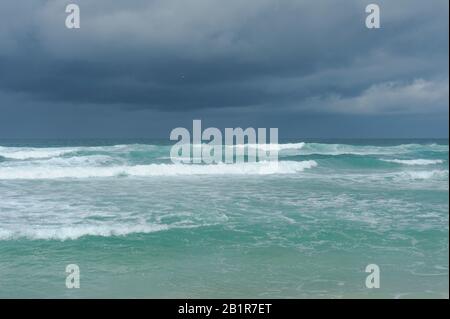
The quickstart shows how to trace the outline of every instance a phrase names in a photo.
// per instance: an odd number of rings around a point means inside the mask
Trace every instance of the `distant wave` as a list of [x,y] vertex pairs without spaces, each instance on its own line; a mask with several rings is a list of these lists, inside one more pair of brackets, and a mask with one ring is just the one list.
[[4,147],[0,146],[0,156],[9,159],[23,160],[30,159],[48,158],[60,156],[67,153],[74,151],[76,149],[70,148],[34,148],[8,147]]
[[146,165],[124,166],[96,167],[84,166],[72,167],[38,166],[0,167],[0,179],[40,179],[73,178],[108,177],[131,176],[172,176],[195,175],[257,175],[280,174],[293,174],[317,166],[316,161],[298,161],[265,162],[247,163],[225,164],[199,165],[183,164],[152,164]]
[[124,145],[102,146],[94,146],[72,147],[48,147],[44,148],[36,147],[8,147],[0,146],[0,156],[9,159],[22,160],[45,159],[64,156],[65,155],[82,155],[85,153],[109,153],[113,154],[134,152],[139,151],[151,152],[158,147],[165,147],[161,146],[140,144],[122,144]]
[[333,156],[338,155],[359,155],[363,156],[370,155],[385,155],[402,154],[421,151],[444,152],[448,152],[449,148],[448,145],[430,144],[426,145],[420,144],[405,144],[390,146],[380,146],[360,145],[338,144],[307,143],[306,143],[301,149],[298,155],[329,155]]
[[399,164],[410,165],[431,165],[444,163],[444,161],[443,160],[439,160],[419,159],[403,160],[399,159],[380,159],[381,161]]
[[448,179],[449,175],[449,171],[447,170],[433,170],[429,171],[405,171],[397,173],[396,174],[396,179],[402,179],[417,180],[438,179]]
[[89,166],[102,166],[116,163],[118,160],[110,156],[104,155],[88,155],[84,156],[60,157],[47,158],[45,159],[38,159],[24,163],[20,163],[23,168],[34,166],[34,167],[39,166],[66,167]]
[[[266,150],[276,150],[293,155],[382,155],[402,154],[410,152],[419,151],[448,152],[448,145],[430,144],[405,144],[393,146],[377,146],[338,144],[312,143],[299,142],[299,143],[259,144],[242,144],[230,146],[237,149],[248,148],[254,148]],[[90,155],[99,153],[124,154],[132,154],[138,152],[150,155],[154,153],[160,156],[167,156],[172,145],[125,144],[121,145],[105,146],[59,147],[8,147],[0,146],[0,156],[7,159],[21,160],[42,159],[72,155]],[[195,147],[200,145],[192,145]]]
[[273,150],[281,151],[282,150],[299,150],[303,148],[306,144],[307,143],[301,142],[299,143],[292,143],[278,144],[274,143],[264,144],[239,144],[231,146],[229,147],[233,147],[238,149],[241,148],[252,148],[266,150],[268,151]]

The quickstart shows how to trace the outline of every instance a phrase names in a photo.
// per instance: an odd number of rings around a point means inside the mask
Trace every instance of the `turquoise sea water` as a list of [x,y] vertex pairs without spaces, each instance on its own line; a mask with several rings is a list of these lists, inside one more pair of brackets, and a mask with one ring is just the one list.
[[[281,140],[279,171],[270,170],[264,164],[236,164],[226,167],[214,165],[175,165],[169,161],[170,143],[153,140],[0,140],[0,297],[55,297],[70,298],[91,297],[162,298],[166,297],[331,298],[392,298],[449,297],[449,243],[448,140]],[[81,289],[67,289],[65,267],[69,264],[78,264],[81,272]],[[374,263],[381,269],[381,288],[367,290],[365,266]]]

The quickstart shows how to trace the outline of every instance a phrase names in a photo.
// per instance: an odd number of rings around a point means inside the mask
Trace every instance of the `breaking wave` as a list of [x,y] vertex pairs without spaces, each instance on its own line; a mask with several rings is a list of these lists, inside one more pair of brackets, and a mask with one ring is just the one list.
[[294,174],[318,165],[314,160],[298,162],[294,161],[268,162],[200,165],[188,164],[148,164],[150,165],[92,167],[90,166],[58,167],[56,166],[0,167],[0,179],[44,179],[67,178],[119,177],[122,176],[172,176],[195,175],[257,175],[280,174]]
[[399,164],[408,165],[429,165],[440,164],[444,163],[444,160],[436,159],[438,160],[424,159],[412,159],[408,160],[394,159],[380,159],[381,161]]
[[396,176],[397,179],[420,180],[435,179],[448,179],[449,175],[449,171],[447,170],[432,170],[430,171],[405,171],[397,173]]
[[74,226],[52,227],[47,226],[30,228],[25,226],[18,230],[14,230],[0,229],[0,240],[10,240],[22,238],[37,240],[47,240],[51,239],[60,240],[77,239],[84,236],[98,236],[103,237],[120,236],[124,236],[135,233],[148,233],[166,230],[170,228],[166,225],[151,225],[147,224],[145,225],[86,225]]

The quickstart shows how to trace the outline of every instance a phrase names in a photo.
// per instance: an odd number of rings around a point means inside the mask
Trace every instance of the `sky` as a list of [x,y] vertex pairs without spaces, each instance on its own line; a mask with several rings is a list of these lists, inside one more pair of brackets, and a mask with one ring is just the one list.
[[[245,0],[129,0],[1,0],[0,5],[0,138],[122,138],[143,137],[167,138],[174,127],[192,127],[192,120],[201,119],[204,127],[278,127],[280,137],[302,138],[369,138],[448,137],[449,87],[449,2],[445,0],[400,0],[392,1],[370,0]],[[81,14],[80,29],[66,29],[66,6],[71,3],[79,5]],[[366,29],[366,5],[376,3],[380,6],[381,28]]]

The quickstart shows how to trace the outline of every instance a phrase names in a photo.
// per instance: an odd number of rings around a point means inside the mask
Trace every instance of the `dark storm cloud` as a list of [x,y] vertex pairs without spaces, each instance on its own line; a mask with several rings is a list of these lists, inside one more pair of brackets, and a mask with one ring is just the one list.
[[425,1],[376,1],[381,7],[381,30],[368,30],[365,26],[365,6],[372,1],[336,1],[253,0],[245,1],[193,0],[189,1],[177,0],[143,1],[73,0],[81,7],[81,30],[69,30],[64,27],[66,1],[37,1],[7,0],[0,3],[0,96],[0,107],[6,103],[6,96],[42,103],[89,105],[119,105],[124,108],[173,111],[230,107],[248,107],[260,110],[364,114],[448,112],[448,2],[443,0]]

